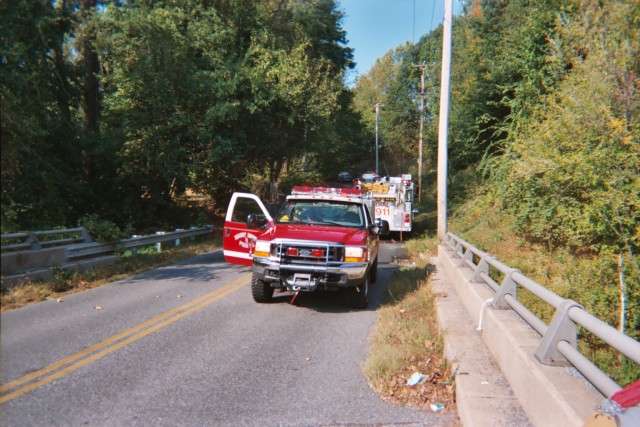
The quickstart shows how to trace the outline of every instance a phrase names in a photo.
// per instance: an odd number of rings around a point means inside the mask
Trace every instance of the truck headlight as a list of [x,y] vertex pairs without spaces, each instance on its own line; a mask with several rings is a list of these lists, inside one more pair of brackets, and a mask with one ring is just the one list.
[[254,256],[261,257],[269,257],[270,255],[270,242],[268,241],[256,241],[254,251]]
[[365,248],[361,247],[345,247],[345,262],[367,262],[368,252]]

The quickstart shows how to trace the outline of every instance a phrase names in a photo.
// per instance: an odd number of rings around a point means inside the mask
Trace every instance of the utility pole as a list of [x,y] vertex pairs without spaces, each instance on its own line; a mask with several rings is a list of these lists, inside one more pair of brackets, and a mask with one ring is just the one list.
[[424,119],[424,114],[425,78],[426,66],[424,63],[421,65],[413,64],[413,66],[421,68],[421,90],[420,95],[421,99],[420,112],[420,120],[419,143],[419,149],[418,172],[418,202],[422,201],[421,200],[421,192],[422,194],[421,185],[422,176],[423,154],[423,141]]
[[375,135],[376,133],[376,157],[375,172],[379,177],[379,143],[378,136],[379,118],[379,114],[380,108],[385,104],[381,104],[379,102],[375,104],[376,112]]
[[443,46],[442,59],[441,82],[441,92],[439,126],[438,155],[438,163],[437,180],[438,184],[437,199],[437,234],[440,241],[444,240],[447,230],[447,178],[448,156],[447,140],[448,134],[449,96],[451,57],[452,33],[452,0],[445,0],[445,10],[443,26]]

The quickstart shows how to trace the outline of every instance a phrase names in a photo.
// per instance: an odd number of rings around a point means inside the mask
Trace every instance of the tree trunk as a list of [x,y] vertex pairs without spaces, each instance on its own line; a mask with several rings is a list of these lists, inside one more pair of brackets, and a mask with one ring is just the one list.
[[91,22],[92,16],[95,10],[97,0],[82,0],[82,5],[83,27],[80,37],[84,70],[84,85],[82,102],[83,116],[83,129],[88,132],[97,132],[98,128],[98,83],[97,76],[99,72],[99,63],[98,56],[94,48],[93,43],[95,36],[93,25]]
[[[69,95],[71,90],[69,82],[69,74],[64,59],[62,40],[56,40],[54,48],[53,61],[55,69],[55,74],[59,81],[56,90],[56,98],[61,115],[66,122],[67,125],[71,126],[70,96]],[[55,7],[58,15],[58,19],[63,19],[66,28],[68,24],[67,2],[65,0],[56,2]]]

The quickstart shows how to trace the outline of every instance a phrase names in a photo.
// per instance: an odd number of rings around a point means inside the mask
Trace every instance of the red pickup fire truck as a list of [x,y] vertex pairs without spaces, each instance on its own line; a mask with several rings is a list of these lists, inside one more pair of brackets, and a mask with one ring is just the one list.
[[273,218],[257,195],[246,193],[234,193],[227,210],[223,232],[224,255],[227,262],[252,266],[252,295],[255,302],[271,302],[274,290],[297,292],[312,292],[318,289],[333,290],[348,289],[354,306],[365,309],[368,304],[369,285],[376,281],[378,264],[379,236],[389,234],[389,224],[385,220],[374,221],[374,199],[358,189],[353,189],[295,186],[278,213]]

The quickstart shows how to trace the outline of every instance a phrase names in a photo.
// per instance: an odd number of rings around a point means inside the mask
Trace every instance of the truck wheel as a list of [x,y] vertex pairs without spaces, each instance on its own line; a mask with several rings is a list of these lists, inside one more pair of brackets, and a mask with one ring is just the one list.
[[252,295],[255,302],[262,303],[266,303],[271,301],[273,295],[274,289],[267,283],[253,275],[252,277],[251,286]]
[[376,259],[371,267],[369,275],[371,284],[372,283],[376,283],[377,281],[378,260],[378,258],[377,257]]
[[364,280],[362,283],[353,288],[353,306],[359,309],[363,309],[367,308],[368,304],[369,279],[369,274],[366,274]]

